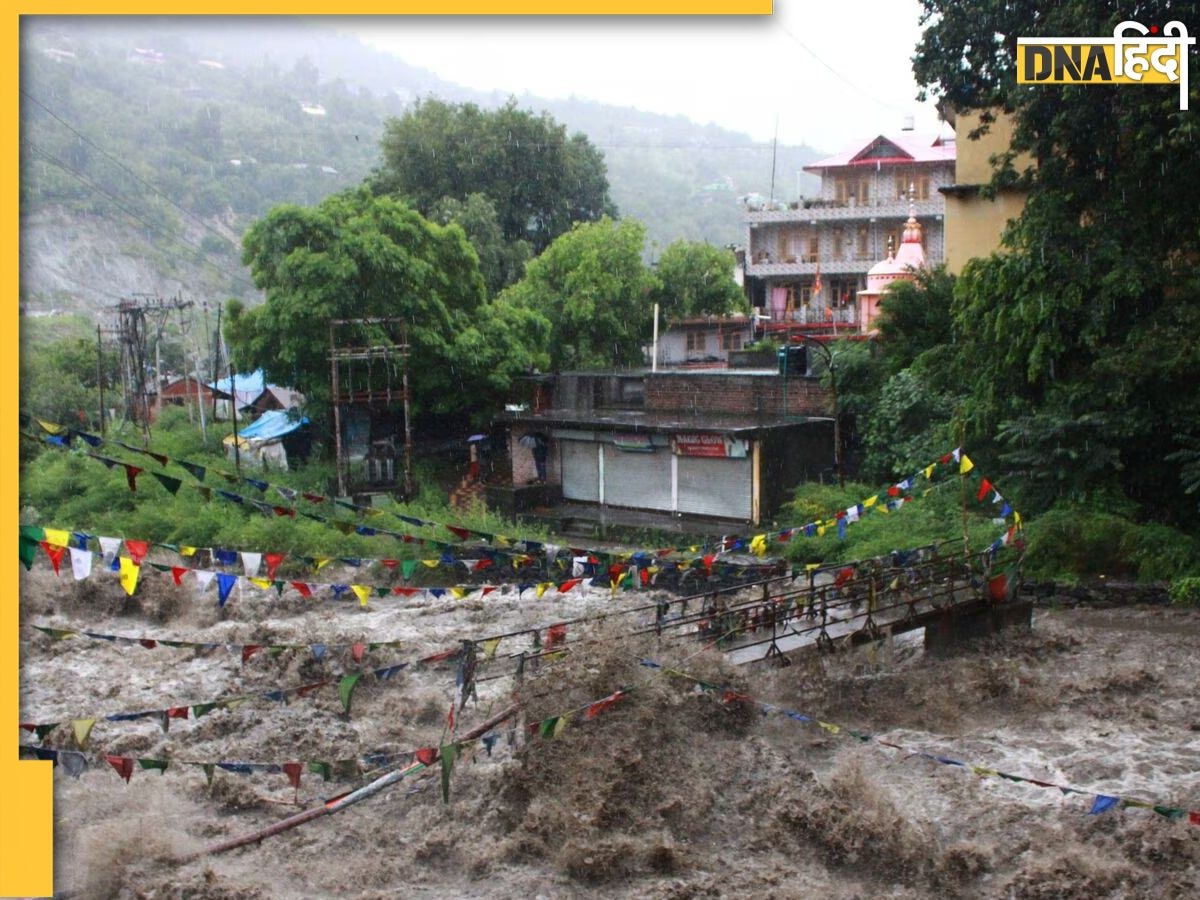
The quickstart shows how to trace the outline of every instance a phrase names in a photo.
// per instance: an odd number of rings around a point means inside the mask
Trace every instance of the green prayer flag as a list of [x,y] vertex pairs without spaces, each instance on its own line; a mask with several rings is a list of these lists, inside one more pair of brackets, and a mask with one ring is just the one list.
[[45,540],[45,529],[40,526],[32,525],[22,525],[19,530],[19,536],[23,539],[32,540],[35,544]]
[[552,738],[553,736],[555,727],[558,721],[559,717],[555,716],[542,720],[539,726],[539,733],[542,738]]
[[205,774],[208,786],[211,788],[214,771],[215,767],[214,764],[209,763],[205,763],[200,765]]
[[27,570],[31,569],[39,547],[39,542],[28,537],[22,533],[19,538],[19,558],[21,562]]
[[35,726],[35,733],[40,741],[44,741],[47,736],[55,729],[58,727],[59,723],[49,723]]
[[417,561],[415,560],[403,560],[401,566],[402,576],[406,581],[410,579],[414,572]]
[[192,706],[192,716],[197,719],[207,714],[220,705],[219,703],[205,703]]
[[322,777],[323,781],[329,781],[332,774],[332,765],[327,762],[316,761],[308,763],[308,771],[314,774],[318,774]]
[[167,760],[160,759],[140,758],[137,760],[141,769],[146,770],[157,770],[164,774],[169,764]]
[[1155,805],[1153,809],[1155,813],[1166,817],[1172,820],[1182,819],[1187,813],[1186,809],[1169,807],[1160,805]]
[[355,687],[362,676],[361,672],[342,677],[338,689],[339,694],[347,715],[350,713],[352,695]]
[[459,752],[460,746],[457,742],[440,747],[442,797],[444,803],[449,804],[449,783],[450,775]]

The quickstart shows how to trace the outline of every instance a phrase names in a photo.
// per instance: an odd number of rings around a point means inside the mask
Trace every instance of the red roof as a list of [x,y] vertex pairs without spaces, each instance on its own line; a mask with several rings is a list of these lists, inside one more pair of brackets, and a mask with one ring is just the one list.
[[[904,132],[898,135],[878,135],[870,139],[857,141],[834,155],[805,166],[804,171],[819,171],[826,168],[862,165],[871,166],[878,164],[902,164],[921,162],[953,161],[956,157],[956,146],[953,140],[948,140],[938,135],[926,133]],[[877,147],[881,147],[884,155],[868,155]]]

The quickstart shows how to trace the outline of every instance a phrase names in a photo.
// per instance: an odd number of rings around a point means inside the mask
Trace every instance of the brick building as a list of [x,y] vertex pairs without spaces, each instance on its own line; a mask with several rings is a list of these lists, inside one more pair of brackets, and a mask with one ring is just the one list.
[[[540,409],[510,411],[496,424],[506,431],[512,484],[488,493],[491,501],[506,494],[511,513],[520,511],[524,492],[541,505],[563,501],[599,510],[611,507],[655,512],[675,517],[692,517],[754,524],[772,518],[795,485],[831,473],[834,458],[831,396],[810,370],[784,376],[776,370],[721,370],[608,373],[563,373],[541,387],[549,399]],[[548,443],[547,485],[538,484],[532,451],[533,439]]]

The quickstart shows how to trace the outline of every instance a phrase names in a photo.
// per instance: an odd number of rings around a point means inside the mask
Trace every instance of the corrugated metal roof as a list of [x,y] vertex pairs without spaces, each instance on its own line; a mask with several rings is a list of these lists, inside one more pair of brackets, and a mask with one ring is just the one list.
[[[834,155],[805,166],[804,171],[815,171],[830,167],[847,166],[855,164],[859,156],[881,140],[889,142],[902,152],[901,156],[889,158],[889,162],[907,161],[922,162],[953,161],[956,157],[956,144],[939,135],[930,133],[904,132],[898,135],[880,134],[864,140],[859,140]],[[875,158],[861,160],[862,164],[875,163]]]

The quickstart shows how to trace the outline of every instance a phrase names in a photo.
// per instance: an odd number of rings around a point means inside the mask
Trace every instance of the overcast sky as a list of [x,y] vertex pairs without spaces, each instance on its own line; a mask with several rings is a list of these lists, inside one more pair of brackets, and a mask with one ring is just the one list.
[[935,132],[942,128],[931,103],[918,104],[910,60],[920,33],[918,0],[775,0],[773,15],[757,17],[401,17],[342,20],[341,28],[443,78],[472,88],[551,97],[579,97],[661,113],[682,114],[702,124],[711,122],[769,142],[777,130],[780,143],[805,143],[832,153],[853,140],[899,129],[904,115],[913,115],[917,130]]

